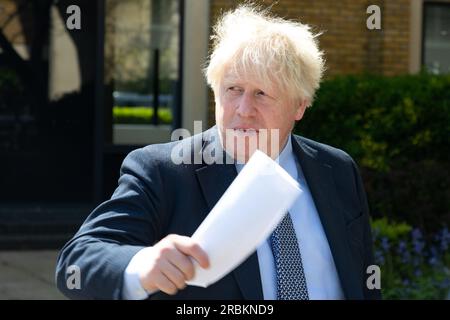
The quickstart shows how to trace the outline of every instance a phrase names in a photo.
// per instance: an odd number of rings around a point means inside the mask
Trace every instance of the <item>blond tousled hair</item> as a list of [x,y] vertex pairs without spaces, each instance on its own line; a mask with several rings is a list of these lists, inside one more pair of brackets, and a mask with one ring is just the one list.
[[251,77],[256,78],[264,84],[270,86],[274,84],[290,99],[306,99],[310,105],[319,86],[324,69],[324,62],[323,53],[318,49],[317,37],[308,25],[272,16],[268,9],[262,9],[252,4],[244,4],[224,14],[218,21],[213,30],[213,50],[205,71],[207,81],[217,96],[220,85],[227,71],[231,71],[240,78]]

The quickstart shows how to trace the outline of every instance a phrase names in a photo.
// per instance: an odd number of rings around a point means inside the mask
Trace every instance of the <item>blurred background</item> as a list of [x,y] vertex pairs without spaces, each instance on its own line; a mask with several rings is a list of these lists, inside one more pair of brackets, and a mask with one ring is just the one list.
[[[203,130],[214,125],[214,102],[201,73],[208,53],[211,27],[219,14],[243,1],[213,0],[0,0],[0,299],[63,299],[54,286],[54,269],[57,252],[76,231],[93,208],[111,196],[117,184],[120,164],[128,152],[143,145],[169,141],[173,129],[183,127],[193,132],[193,120],[203,121]],[[325,79],[312,106],[295,129],[296,133],[343,149],[355,158],[360,167],[371,208],[377,262],[382,268],[382,289],[385,299],[446,299],[450,291],[450,163],[450,1],[400,0],[369,1],[363,0],[281,0],[274,4],[273,11],[281,16],[310,24],[317,32],[322,31],[319,41],[328,61]],[[381,14],[381,29],[368,30],[366,22],[371,14],[365,11],[371,5],[379,6]],[[276,1],[256,1],[266,6]]]

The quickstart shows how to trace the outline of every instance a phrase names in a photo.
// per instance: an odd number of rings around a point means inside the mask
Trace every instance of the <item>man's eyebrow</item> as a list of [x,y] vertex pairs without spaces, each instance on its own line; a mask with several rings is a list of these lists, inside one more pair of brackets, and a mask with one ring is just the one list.
[[225,81],[224,80],[223,85],[227,87],[233,86],[237,86],[242,87],[242,82],[235,81],[231,81],[231,80],[229,81]]
[[227,76],[223,78],[223,82],[229,82],[227,83],[231,82],[233,83],[242,82],[242,79],[239,78],[234,76]]

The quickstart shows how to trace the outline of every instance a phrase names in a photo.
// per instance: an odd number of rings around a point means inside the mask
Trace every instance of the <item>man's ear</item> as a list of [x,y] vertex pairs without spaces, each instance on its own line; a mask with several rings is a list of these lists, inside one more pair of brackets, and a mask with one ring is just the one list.
[[295,120],[297,121],[301,120],[308,105],[308,100],[306,99],[302,99],[297,103],[295,116]]

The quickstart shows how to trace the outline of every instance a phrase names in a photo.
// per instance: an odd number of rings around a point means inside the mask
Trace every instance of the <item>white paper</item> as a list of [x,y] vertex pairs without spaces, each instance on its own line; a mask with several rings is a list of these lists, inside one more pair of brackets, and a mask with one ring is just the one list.
[[210,264],[208,269],[202,269],[194,259],[195,277],[186,283],[190,285],[206,287],[216,282],[234,269],[253,253],[257,248],[272,232],[290,208],[302,191],[297,183],[288,173],[269,157],[260,151],[256,151],[196,231],[191,237],[208,253]]

